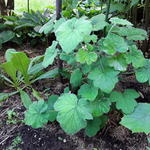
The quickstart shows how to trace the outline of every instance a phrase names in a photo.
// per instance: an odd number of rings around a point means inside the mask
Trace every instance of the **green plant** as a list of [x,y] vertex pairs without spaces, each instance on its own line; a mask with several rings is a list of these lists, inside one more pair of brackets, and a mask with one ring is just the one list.
[[7,113],[7,124],[16,124],[17,122],[17,120],[15,118],[17,117],[17,113],[13,110],[8,110]]
[[13,149],[17,150],[21,150],[21,148],[17,147],[18,145],[22,143],[22,140],[20,136],[18,135],[14,140],[13,138],[12,144],[7,148],[5,149],[8,150],[15,150]]
[[7,42],[12,42],[17,44],[20,45],[25,41],[32,40],[30,41],[31,45],[37,45],[36,40],[47,43],[47,37],[46,37],[39,33],[39,29],[42,28],[40,27],[47,23],[49,18],[47,16],[49,12],[46,12],[46,10],[43,14],[38,11],[37,12],[31,11],[30,13],[24,12],[22,16],[16,16],[15,14],[12,16],[0,16],[3,18],[4,22],[3,25],[1,22],[0,27],[0,48],[2,48],[2,44],[4,44]]
[[12,87],[16,89],[16,91],[11,93],[0,93],[0,101],[2,101],[9,97],[10,96],[15,94],[26,88],[32,88],[34,92],[35,91],[32,87],[32,84],[38,80],[49,78],[57,76],[58,72],[58,69],[56,68],[50,71],[46,72],[43,71],[44,67],[42,65],[43,56],[38,56],[32,59],[28,58],[26,54],[23,52],[17,52],[16,50],[12,49],[8,49],[5,54],[5,56],[6,62],[2,63],[0,66],[0,67],[4,73],[0,75],[0,77],[4,80],[7,85]]
[[[147,39],[147,34],[144,30],[133,27],[133,24],[126,20],[115,17],[109,19],[109,23],[105,21],[106,16],[104,14],[100,14],[89,19],[85,17],[79,18],[74,18],[67,20],[61,19],[53,23],[53,28],[56,36],[56,40],[46,51],[42,65],[46,67],[52,64],[57,56],[69,65],[67,68],[60,70],[60,74],[70,74],[69,76],[65,76],[70,80],[70,89],[65,89],[64,93],[60,95],[54,105],[54,109],[57,113],[57,120],[64,131],[70,134],[74,134],[84,128],[88,136],[93,136],[104,126],[107,121],[107,117],[106,114],[115,108],[121,111],[123,115],[122,121],[120,123],[134,132],[141,132],[150,133],[150,128],[149,124],[150,118],[150,104],[145,103],[137,103],[135,99],[140,96],[138,92],[132,89],[127,89],[123,91],[116,91],[115,87],[121,78],[121,74],[127,71],[128,64],[132,65],[133,69],[139,82],[144,82],[149,81],[149,76],[148,72],[149,64],[149,60],[145,59],[141,51],[137,47],[135,41]],[[42,122],[36,126],[32,123],[33,119],[36,123],[40,123],[36,119],[31,111],[35,112],[32,107],[25,113],[28,114],[25,119],[27,124],[36,127],[40,127],[40,125],[45,124],[48,120],[48,114],[44,112],[44,117],[40,115]],[[34,103],[39,106],[40,104],[39,111],[47,108],[44,101]],[[94,33],[94,31],[100,31],[105,32],[106,36],[99,38]],[[43,26],[43,31],[47,30],[47,26]],[[58,49],[58,44],[62,47]],[[145,124],[141,123],[141,118]],[[102,23],[98,23],[100,19]]]

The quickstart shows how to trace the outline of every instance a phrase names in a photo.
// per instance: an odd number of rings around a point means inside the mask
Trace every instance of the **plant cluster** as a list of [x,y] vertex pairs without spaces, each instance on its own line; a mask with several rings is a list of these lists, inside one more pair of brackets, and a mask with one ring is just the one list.
[[9,93],[0,93],[0,101],[2,101],[8,98],[8,97],[18,93],[19,92],[23,93],[24,94],[22,90],[28,88],[32,89],[34,94],[37,92],[32,88],[32,84],[36,81],[39,80],[53,77],[57,76],[58,72],[58,69],[56,68],[47,72],[44,71],[44,68],[42,64],[43,58],[43,56],[38,56],[31,59],[23,52],[17,52],[16,50],[12,49],[8,49],[5,54],[5,56],[6,62],[0,64],[0,68],[2,72],[1,71],[0,77],[5,83],[7,85],[10,87],[13,87],[15,90],[15,92]]
[[37,41],[45,42],[46,44],[48,38],[39,33],[39,29],[46,23],[48,22],[49,16],[49,12],[47,11],[46,10],[43,14],[38,11],[37,12],[31,11],[31,13],[24,12],[22,16],[15,16],[17,15],[9,16],[2,16],[4,23],[1,23],[0,26],[0,49],[2,48],[2,44],[9,42],[15,43],[19,45],[20,45],[25,41],[27,40],[28,41],[30,40],[31,45],[33,46],[37,44]]
[[[86,17],[66,19],[62,18],[59,20],[51,22],[51,27],[47,24],[42,27],[41,32],[49,32],[50,30],[54,32],[56,36],[56,41],[53,41],[52,45],[48,48],[46,50],[42,64],[45,68],[53,64],[56,58],[60,59],[65,63],[67,63],[69,67],[59,69],[59,73],[65,77],[63,78],[68,78],[70,82],[70,87],[67,87],[60,96],[51,95],[47,101],[38,98],[38,101],[32,102],[30,98],[24,98],[27,110],[25,113],[25,123],[35,128],[41,127],[49,121],[53,121],[56,119],[65,132],[69,134],[74,134],[84,128],[87,135],[90,136],[94,136],[105,124],[108,118],[107,114],[114,109],[116,109],[122,112],[123,116],[120,123],[134,132],[141,132],[150,133],[150,104],[146,103],[139,103],[135,100],[141,95],[133,89],[126,89],[122,92],[115,87],[121,78],[121,74],[127,71],[128,66],[131,65],[135,74],[137,80],[141,83],[147,82],[150,83],[149,71],[150,65],[150,59],[145,59],[141,51],[137,48],[136,43],[137,40],[145,40],[147,37],[147,33],[143,29],[135,28],[132,23],[124,19],[121,19],[117,17],[112,17],[107,23],[105,20],[106,16],[104,14],[100,14],[89,19]],[[104,36],[100,38],[94,33],[97,31],[102,31]]]

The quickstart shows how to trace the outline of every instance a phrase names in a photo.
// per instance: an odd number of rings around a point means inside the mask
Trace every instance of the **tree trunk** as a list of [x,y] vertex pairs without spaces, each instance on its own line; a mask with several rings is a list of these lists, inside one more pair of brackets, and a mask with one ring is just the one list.
[[6,0],[0,0],[0,14],[3,15],[7,15],[7,7],[5,1]]

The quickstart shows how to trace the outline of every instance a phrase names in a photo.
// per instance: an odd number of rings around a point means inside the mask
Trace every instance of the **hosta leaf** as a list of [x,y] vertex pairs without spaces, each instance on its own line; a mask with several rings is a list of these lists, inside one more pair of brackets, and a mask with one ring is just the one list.
[[116,92],[117,91],[112,92],[110,98],[112,102],[116,102],[116,105],[117,109],[121,109],[125,114],[128,114],[133,112],[135,107],[137,106],[137,102],[134,100],[140,96],[136,91],[131,89],[126,89],[124,93]]
[[86,127],[87,123],[86,119],[87,120],[93,119],[91,114],[89,112],[87,108],[87,104],[85,100],[82,99],[78,100],[76,96],[76,95],[67,93],[69,94],[64,94],[59,97],[57,101],[54,105],[55,110],[58,111],[57,120],[60,124],[64,131],[70,134],[73,134],[77,132],[81,129]]
[[88,84],[85,84],[81,86],[78,92],[78,96],[79,95],[83,96],[81,97],[84,98],[91,101],[95,100],[95,99],[98,94],[98,89]]
[[136,78],[139,82],[143,83],[148,81],[150,85],[150,60],[146,59],[145,62],[144,66],[136,70],[135,75],[136,73]]
[[58,48],[57,50],[57,47],[56,49],[57,43],[55,40],[50,47],[46,49],[45,56],[44,54],[44,59],[42,64],[45,68],[52,64],[54,60],[57,55]]
[[48,104],[43,100],[38,100],[40,101],[36,101],[32,103],[29,107],[29,108],[25,113],[25,123],[28,125],[32,126],[33,128],[37,128],[41,127],[48,122],[49,118],[49,112],[47,111],[48,107]]
[[9,41],[15,37],[15,33],[11,31],[4,31],[0,33],[0,44],[1,44],[5,43]]
[[107,24],[106,20],[105,22],[105,17],[107,17],[103,14],[98,14],[100,15],[97,15],[91,18],[91,21],[93,26],[93,30],[96,31],[104,29],[104,28]]
[[108,113],[110,109],[111,102],[107,99],[103,99],[101,100],[97,100],[91,103],[90,104],[89,106],[93,116],[96,117],[102,116],[104,113]]
[[127,64],[125,58],[123,54],[119,54],[121,55],[117,55],[109,58],[108,60],[109,66],[114,67],[115,70],[124,71],[126,71],[128,65]]
[[73,51],[78,45],[78,44],[84,40],[84,37],[90,34],[92,30],[92,27],[91,22],[83,18],[78,19],[74,18],[71,19],[61,24],[59,28],[55,31],[56,37],[64,52],[69,53]]
[[82,78],[82,74],[80,70],[81,69],[77,69],[73,71],[71,75],[70,82],[71,83],[73,87],[77,87],[81,84]]
[[101,45],[100,49],[106,53],[112,55],[116,53],[117,52],[123,53],[127,51],[128,49],[128,45],[125,41],[124,38],[121,37],[121,36],[111,33],[109,34],[108,34],[106,38],[102,41],[102,45]]
[[121,121],[120,123],[124,126],[131,130],[133,132],[143,132],[147,134],[150,133],[150,104],[144,103],[139,103],[135,109],[136,110],[132,113],[128,115],[124,115],[124,116]]
[[121,25],[130,26],[134,25],[132,23],[125,19],[121,19],[117,17],[114,17],[110,19],[110,21],[111,23],[117,25],[115,24]]
[[87,126],[85,130],[87,136],[88,135],[90,137],[95,136],[100,129],[103,128],[103,127],[107,120],[107,117],[106,116],[102,116],[100,117],[92,119],[94,120],[89,120]]
[[130,52],[128,53],[126,53],[125,57],[128,64],[131,64],[132,62],[133,67],[138,68],[144,66],[145,60],[145,59],[142,52],[140,50],[136,49],[138,48],[134,45],[130,47]]
[[103,92],[110,93],[115,86],[115,85],[118,81],[118,77],[117,76],[119,72],[112,69],[113,68],[108,68],[102,69],[96,68],[94,69],[89,73],[88,78],[94,81],[93,82],[93,83],[95,87],[100,88]]
[[82,64],[87,63],[89,65],[96,61],[98,56],[97,55],[95,52],[89,52],[82,49],[80,49],[77,54],[76,57],[77,62],[80,62]]

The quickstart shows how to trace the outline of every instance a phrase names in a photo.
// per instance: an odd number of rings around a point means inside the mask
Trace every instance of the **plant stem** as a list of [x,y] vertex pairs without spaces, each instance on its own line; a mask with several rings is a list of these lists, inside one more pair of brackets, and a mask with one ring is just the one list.
[[[56,20],[59,20],[61,18],[62,6],[62,0],[56,0]],[[61,74],[61,73],[63,69],[63,64],[62,59],[61,61],[59,57],[58,59],[58,63],[59,73],[59,79],[61,83],[63,82],[63,78]],[[58,46],[57,46],[60,51],[61,49],[60,45],[59,44]]]
[[27,10],[29,14],[30,9],[30,5],[29,1],[31,0],[27,0]]

